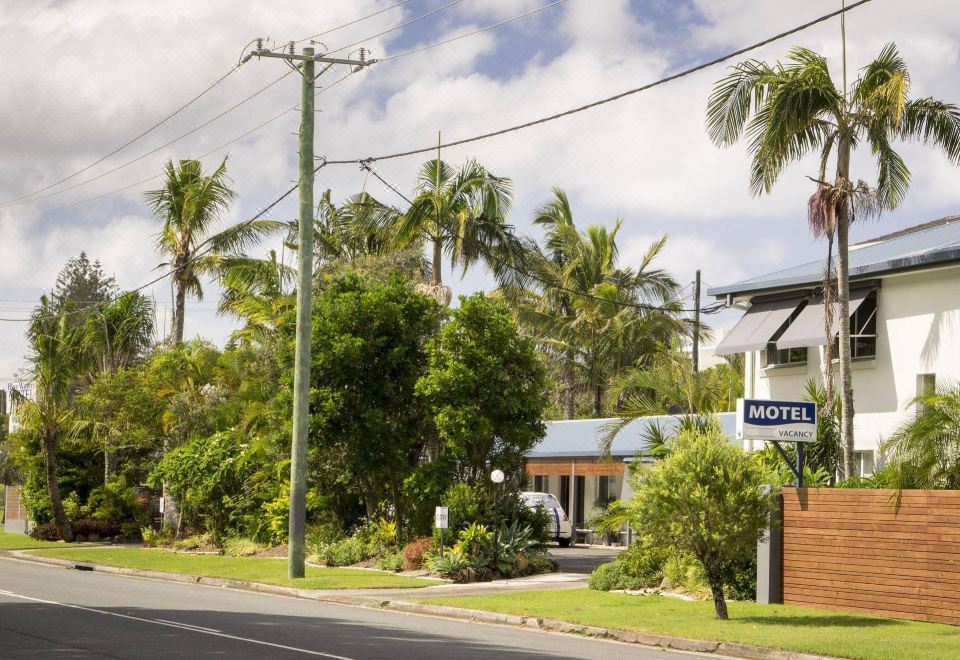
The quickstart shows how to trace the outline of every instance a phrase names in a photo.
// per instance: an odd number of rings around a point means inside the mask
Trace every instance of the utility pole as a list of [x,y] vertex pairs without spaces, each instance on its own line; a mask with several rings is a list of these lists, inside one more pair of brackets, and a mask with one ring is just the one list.
[[288,577],[293,578],[305,577],[305,544],[309,401],[311,350],[313,237],[314,136],[316,61],[328,64],[321,70],[320,75],[337,63],[362,68],[372,63],[364,58],[364,49],[360,51],[361,59],[356,60],[315,55],[314,47],[305,47],[301,55],[296,54],[294,44],[290,43],[288,53],[277,53],[263,48],[261,39],[257,41],[257,49],[248,54],[244,62],[255,56],[284,59],[289,66],[296,67],[302,77],[301,124],[299,136],[299,176],[298,271],[293,411],[293,427],[291,453],[289,525],[288,532]]
[[699,373],[699,345],[700,323],[701,274],[701,271],[697,268],[695,276],[694,291],[694,325],[692,341],[692,355],[693,373]]

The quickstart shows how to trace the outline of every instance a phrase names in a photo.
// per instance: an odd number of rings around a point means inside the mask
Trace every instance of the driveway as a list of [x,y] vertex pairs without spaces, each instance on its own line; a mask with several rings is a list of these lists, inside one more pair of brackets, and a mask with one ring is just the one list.
[[559,563],[559,572],[588,575],[601,564],[612,561],[624,548],[608,546],[578,546],[569,548],[550,547],[549,554]]

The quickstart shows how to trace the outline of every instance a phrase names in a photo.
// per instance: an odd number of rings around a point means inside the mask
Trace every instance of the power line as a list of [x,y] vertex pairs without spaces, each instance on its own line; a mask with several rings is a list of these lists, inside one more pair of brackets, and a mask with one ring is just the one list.
[[[37,201],[61,194],[93,182],[127,167],[172,145],[210,125],[269,89],[294,72],[291,70],[246,97],[208,120],[175,138],[151,150],[95,176],[62,189],[33,198],[29,201]],[[0,208],[12,206],[23,202],[4,204]]]
[[[486,257],[521,276],[537,282],[542,286],[606,304],[613,304],[614,306],[638,309],[645,311],[672,313],[678,314],[692,312],[696,310],[654,305],[629,301],[615,300],[594,295],[588,292],[579,291],[545,280],[534,274],[520,268],[510,261],[501,258],[488,251],[484,245],[478,245],[478,249],[482,251]],[[388,182],[375,170],[367,162],[360,166],[375,177],[389,189],[403,199],[409,204],[414,205],[412,201],[395,186]],[[711,306],[707,308],[701,308],[701,313],[715,313]],[[456,238],[463,240],[461,236],[454,234]]]
[[74,178],[108,159],[163,125],[179,114],[216,87],[239,69],[241,65],[237,64],[199,93],[177,108],[165,117],[103,156],[67,176],[23,196],[0,202],[0,206],[7,206],[27,199],[48,190]]
[[[463,139],[441,144],[438,148],[449,148],[496,137],[553,121],[607,104],[688,76],[774,42],[828,20],[872,1],[873,0],[860,0],[852,4],[750,45],[638,87],[551,115],[502,129]],[[330,164],[360,164],[411,156],[435,151],[439,146],[435,144],[430,146],[401,152],[363,158],[335,161],[331,159]]]
[[445,5],[426,13],[404,22],[399,25],[388,29],[376,34],[327,52],[323,54],[326,56],[346,50],[362,44],[366,42],[380,37],[396,31],[434,15],[463,2],[463,0],[453,0]]
[[358,23],[386,12],[406,4],[409,0],[401,0],[401,1],[380,10],[330,29],[314,34],[296,41],[297,44],[302,43]]
[[565,2],[568,0],[556,0],[553,2],[525,13],[473,31],[461,35],[392,55],[381,58],[379,58],[378,62],[384,62],[410,55],[460,40],[494,29],[540,12]]
[[[73,314],[87,313],[93,308],[108,305],[127,295],[141,291],[163,280],[169,276],[176,274],[176,269],[172,269],[133,289],[125,291],[114,297],[87,308],[65,312],[65,316]],[[227,230],[239,231],[253,223],[298,189],[299,185],[295,184],[250,218],[232,226]],[[185,261],[183,265],[190,265],[214,250],[214,246],[209,246]],[[32,318],[0,318],[0,322],[31,322]],[[327,164],[322,161],[314,170],[314,175]]]

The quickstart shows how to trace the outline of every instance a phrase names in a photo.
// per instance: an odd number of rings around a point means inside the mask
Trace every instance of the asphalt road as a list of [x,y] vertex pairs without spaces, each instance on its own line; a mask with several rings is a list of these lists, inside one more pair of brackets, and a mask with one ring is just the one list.
[[575,546],[568,548],[550,547],[549,554],[558,562],[559,572],[588,575],[601,564],[611,562],[624,548],[605,546]]
[[36,657],[41,658],[153,658],[170,657],[289,658],[297,657],[423,659],[432,658],[621,658],[670,660],[666,651],[570,636],[228,590],[49,567],[0,558],[0,658]]

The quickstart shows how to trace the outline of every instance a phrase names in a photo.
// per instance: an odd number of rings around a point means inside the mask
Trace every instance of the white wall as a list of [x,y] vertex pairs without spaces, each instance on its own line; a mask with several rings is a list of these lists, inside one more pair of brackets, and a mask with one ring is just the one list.
[[[876,359],[853,364],[853,380],[855,404],[855,448],[859,450],[876,450],[880,440],[902,423],[912,411],[910,401],[917,395],[917,374],[935,373],[938,383],[960,380],[960,266],[883,277],[878,294],[878,334]],[[747,357],[746,390],[748,397],[778,399],[802,399],[806,381],[812,377],[820,379],[822,361],[820,349],[808,349],[808,362],[805,366],[763,369],[757,352]],[[836,379],[839,384],[839,369],[835,366]]]

